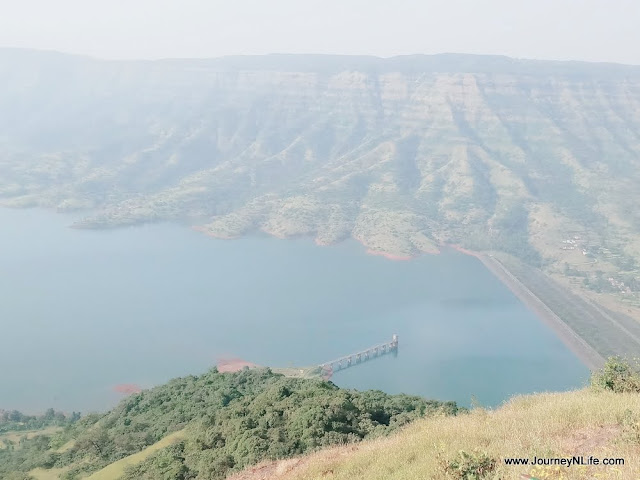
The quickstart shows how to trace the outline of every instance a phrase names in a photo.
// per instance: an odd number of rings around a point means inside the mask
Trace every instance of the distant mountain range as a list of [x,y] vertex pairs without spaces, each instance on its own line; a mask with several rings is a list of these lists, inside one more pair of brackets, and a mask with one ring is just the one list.
[[40,206],[65,211],[87,211],[78,227],[103,228],[165,220],[186,223],[214,236],[229,238],[260,230],[282,237],[306,235],[325,245],[353,236],[372,251],[402,257],[437,251],[444,244],[509,254],[541,269],[575,290],[635,313],[640,301],[640,210],[640,66],[518,60],[503,57],[462,55],[408,56],[389,58],[305,55],[275,55],[204,60],[104,61],[49,52],[0,48],[0,205],[18,207]]

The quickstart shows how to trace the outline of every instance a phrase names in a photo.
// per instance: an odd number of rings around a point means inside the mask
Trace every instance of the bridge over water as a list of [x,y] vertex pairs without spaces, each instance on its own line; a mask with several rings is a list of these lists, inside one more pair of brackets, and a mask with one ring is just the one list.
[[398,347],[398,335],[393,334],[391,341],[376,345],[373,346],[361,351],[347,355],[341,357],[321,364],[318,367],[320,368],[322,376],[326,378],[330,377],[335,371],[341,370],[389,353],[397,353]]

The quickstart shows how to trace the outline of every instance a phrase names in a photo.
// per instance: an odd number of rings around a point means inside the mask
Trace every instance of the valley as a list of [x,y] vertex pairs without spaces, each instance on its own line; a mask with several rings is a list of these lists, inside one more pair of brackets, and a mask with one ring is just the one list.
[[106,228],[162,221],[178,222],[219,238],[234,238],[260,231],[282,238],[306,236],[325,246],[353,237],[370,250],[396,259],[437,252],[444,244],[456,244],[480,252],[496,251],[509,254],[561,281],[571,292],[639,320],[640,219],[637,212],[640,152],[640,66],[518,60],[505,57],[461,55],[410,56],[393,58],[285,55],[135,62],[104,61],[47,52],[4,49],[0,51],[0,107],[5,114],[0,122],[0,206],[43,207],[65,212],[87,212],[75,223],[77,228]]
[[[629,459],[624,470],[574,469],[567,478],[636,478],[640,433],[639,378],[633,367],[608,357],[635,358],[640,351],[640,97],[640,66],[514,59],[509,57],[452,54],[396,56],[276,55],[147,61],[111,61],[44,51],[0,48],[0,273],[2,337],[0,380],[0,478],[12,480],[205,478],[245,480],[315,478],[449,478],[468,461],[504,478],[566,478],[560,470],[507,468],[502,462],[506,456],[614,455]],[[392,355],[372,355],[369,347],[391,337]],[[331,383],[322,364],[333,357]]]

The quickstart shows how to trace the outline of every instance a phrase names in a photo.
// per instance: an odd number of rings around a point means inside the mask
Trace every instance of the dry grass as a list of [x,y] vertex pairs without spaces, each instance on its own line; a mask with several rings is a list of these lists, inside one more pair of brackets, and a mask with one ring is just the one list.
[[58,480],[62,474],[69,470],[68,468],[58,468],[48,469],[38,468],[29,472],[29,475],[33,477],[36,480]]
[[21,447],[19,443],[21,438],[31,439],[37,436],[46,435],[52,435],[61,431],[62,431],[62,427],[58,427],[52,426],[44,429],[38,430],[34,430],[16,431],[8,432],[4,434],[0,434],[0,448],[6,448],[8,443],[13,443],[16,449]]
[[[471,414],[455,417],[432,418],[417,422],[396,436],[362,444],[325,450],[278,468],[278,464],[259,466],[236,477],[245,480],[254,480],[270,478],[286,480],[318,479],[379,480],[397,479],[410,480],[445,479],[443,464],[457,456],[460,450],[484,452],[498,461],[495,475],[486,478],[519,479],[525,474],[540,479],[640,479],[640,394],[618,394],[583,390],[575,392],[516,397],[497,411],[474,410]],[[625,466],[592,466],[550,467],[508,466],[504,464],[503,458],[513,457],[534,458],[553,458],[578,456],[604,458],[624,458]]]
[[131,455],[111,464],[88,477],[87,480],[115,480],[119,478],[124,474],[126,467],[139,464],[152,454],[159,450],[168,446],[184,437],[184,431],[180,430],[169,435],[138,453]]
[[75,443],[75,440],[70,440],[64,444],[55,451],[58,453],[63,453],[67,451],[73,447]]

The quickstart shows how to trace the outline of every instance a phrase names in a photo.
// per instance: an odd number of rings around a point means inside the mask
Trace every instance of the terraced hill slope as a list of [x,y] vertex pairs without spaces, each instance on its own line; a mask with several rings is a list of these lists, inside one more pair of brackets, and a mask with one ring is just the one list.
[[570,62],[547,62],[464,55],[415,56],[391,58],[276,55],[272,56],[145,62],[112,62],[52,53],[0,49],[0,205],[88,211],[78,227],[102,228],[164,220],[183,222],[211,235],[229,238],[260,230],[283,237],[307,234],[323,245],[354,237],[372,251],[402,257],[437,251],[442,244],[458,244],[475,250],[504,252],[541,269],[569,288],[623,313],[639,316],[640,213],[635,207],[640,199],[640,67]]

